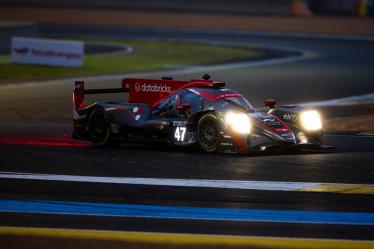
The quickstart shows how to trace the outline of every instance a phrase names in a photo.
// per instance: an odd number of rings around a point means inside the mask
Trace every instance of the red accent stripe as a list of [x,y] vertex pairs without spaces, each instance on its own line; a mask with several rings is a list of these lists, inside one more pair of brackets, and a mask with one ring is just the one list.
[[230,134],[232,138],[232,139],[234,142],[238,147],[241,152],[243,152],[248,148],[248,144],[243,141],[245,138],[243,136],[233,133],[231,134]]
[[0,143],[4,144],[13,145],[32,145],[41,146],[64,147],[88,147],[90,143],[78,142],[72,139],[69,135],[65,135],[62,137],[39,136],[35,136],[19,134],[10,135],[4,134],[0,134]]

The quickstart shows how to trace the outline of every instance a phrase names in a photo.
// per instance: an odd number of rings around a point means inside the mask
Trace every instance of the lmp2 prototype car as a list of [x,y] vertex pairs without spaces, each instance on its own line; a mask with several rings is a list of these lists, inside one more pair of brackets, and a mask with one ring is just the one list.
[[[76,81],[73,94],[74,108],[74,121],[73,138],[92,141],[95,146],[100,147],[116,145],[127,142],[132,143],[165,143],[182,146],[197,146],[206,152],[229,151],[245,152],[263,150],[273,148],[286,149],[303,148],[318,149],[331,148],[324,145],[321,120],[317,111],[291,106],[283,106],[275,107],[275,100],[266,100],[265,104],[271,108],[268,113],[256,112],[249,102],[240,94],[225,87],[225,83],[210,81],[208,75],[204,75],[203,79],[186,81],[173,80],[172,78],[164,78],[160,80],[127,78],[123,79],[121,88],[85,90],[83,81]],[[89,105],[83,104],[85,94],[119,93],[120,92],[128,92],[128,102],[99,102]]]

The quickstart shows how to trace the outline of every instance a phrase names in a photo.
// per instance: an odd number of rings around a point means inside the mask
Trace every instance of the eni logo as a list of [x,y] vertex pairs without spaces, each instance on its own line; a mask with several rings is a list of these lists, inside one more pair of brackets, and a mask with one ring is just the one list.
[[297,118],[296,114],[284,114],[283,117],[284,120],[291,121],[296,121],[297,119]]

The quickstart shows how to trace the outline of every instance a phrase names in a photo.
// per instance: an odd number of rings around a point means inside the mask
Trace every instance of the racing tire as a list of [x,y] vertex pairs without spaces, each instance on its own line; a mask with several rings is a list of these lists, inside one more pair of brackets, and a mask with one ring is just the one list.
[[102,110],[97,109],[92,111],[90,115],[88,123],[88,127],[90,139],[95,147],[106,147],[113,146],[113,141],[111,141],[111,133],[110,122],[107,117],[106,113]]
[[199,146],[203,151],[211,153],[219,151],[221,140],[220,126],[216,116],[212,114],[205,114],[199,121],[197,125],[197,141]]

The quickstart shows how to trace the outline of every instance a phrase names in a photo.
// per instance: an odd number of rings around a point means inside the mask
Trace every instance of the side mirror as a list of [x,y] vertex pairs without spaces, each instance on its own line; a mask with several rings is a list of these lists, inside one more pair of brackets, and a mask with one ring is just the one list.
[[274,99],[266,99],[265,102],[265,106],[267,106],[271,109],[273,109],[274,108],[276,104],[276,100]]
[[193,106],[190,104],[177,104],[176,106],[176,110],[181,111],[185,111],[191,108]]

